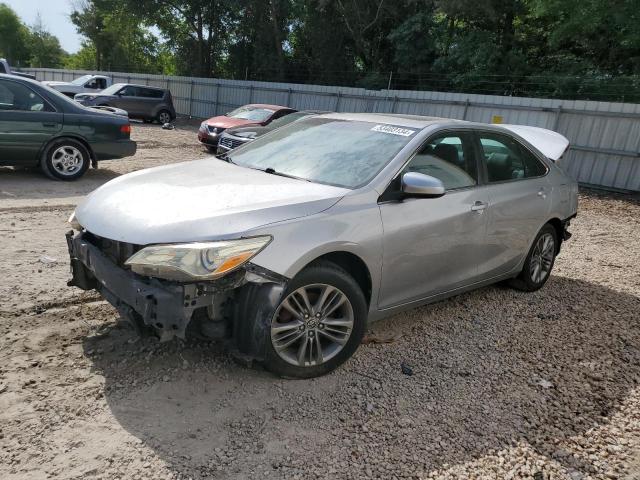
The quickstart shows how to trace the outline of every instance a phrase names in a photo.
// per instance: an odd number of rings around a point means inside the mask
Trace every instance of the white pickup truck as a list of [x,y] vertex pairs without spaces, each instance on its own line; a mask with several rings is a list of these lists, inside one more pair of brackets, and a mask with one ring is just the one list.
[[12,69],[6,59],[2,58],[0,58],[0,74],[10,74],[20,76],[25,78],[29,78],[34,80],[37,78],[33,75],[24,73],[12,70]]
[[77,94],[82,93],[96,93],[103,90],[112,84],[112,81],[110,77],[99,75],[84,75],[70,82],[48,81],[41,82],[46,85],[72,98]]

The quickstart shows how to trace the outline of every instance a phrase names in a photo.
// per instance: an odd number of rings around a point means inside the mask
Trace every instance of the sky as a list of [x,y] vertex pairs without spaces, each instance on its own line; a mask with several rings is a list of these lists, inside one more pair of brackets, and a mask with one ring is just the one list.
[[6,3],[17,13],[25,24],[31,25],[35,22],[37,14],[40,13],[43,24],[46,30],[58,38],[63,49],[69,53],[75,53],[80,49],[82,40],[81,36],[77,34],[75,27],[70,21],[69,16],[72,10],[71,0],[0,0],[0,3]]

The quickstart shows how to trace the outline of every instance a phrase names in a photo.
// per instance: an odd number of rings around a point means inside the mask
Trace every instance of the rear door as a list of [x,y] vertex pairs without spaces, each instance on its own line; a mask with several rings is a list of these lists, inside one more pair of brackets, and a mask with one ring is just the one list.
[[54,107],[26,84],[7,79],[0,79],[0,164],[9,165],[35,165],[38,160],[38,155],[42,148],[63,126],[63,114],[56,112]]
[[[383,309],[422,299],[476,282],[478,260],[486,235],[486,216],[484,212],[488,204],[487,192],[479,181],[477,156],[475,151],[473,133],[465,131],[449,131],[436,134],[425,143],[398,175],[381,198],[380,209],[384,228],[383,251],[383,264],[379,306]],[[400,177],[407,172],[418,172],[438,178],[445,184],[446,194],[439,198],[411,198],[400,201],[384,201],[390,191],[399,190]]]
[[479,267],[479,274],[488,278],[511,272],[524,257],[540,227],[548,220],[551,203],[551,186],[547,176],[548,168],[532,151],[509,135],[486,131],[477,131],[477,141],[481,154],[489,199],[486,252]]
[[140,87],[138,90],[140,109],[142,115],[147,118],[154,118],[158,111],[159,111],[158,106],[163,103],[164,91],[162,90],[150,88],[144,88]]

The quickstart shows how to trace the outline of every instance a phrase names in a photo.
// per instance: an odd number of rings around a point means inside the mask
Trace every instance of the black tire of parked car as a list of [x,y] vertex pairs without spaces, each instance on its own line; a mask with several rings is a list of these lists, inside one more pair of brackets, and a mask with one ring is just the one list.
[[[532,292],[542,288],[551,275],[558,249],[558,236],[555,228],[547,222],[538,233],[527,256],[522,270],[518,276],[508,281],[508,285],[518,290],[528,292]],[[554,253],[549,266],[548,273],[539,281],[533,280],[532,270],[533,266],[532,261],[536,247],[540,239],[543,235],[550,235],[553,240],[553,245]]]
[[330,372],[337,368],[354,354],[361,342],[364,335],[367,323],[368,309],[365,297],[361,289],[352,276],[339,266],[331,262],[325,261],[318,261],[303,270],[290,281],[282,297],[283,300],[292,292],[303,286],[321,283],[336,287],[345,294],[352,306],[354,315],[353,329],[349,338],[341,351],[331,359],[319,365],[307,367],[295,366],[282,359],[275,350],[270,337],[266,339],[266,350],[263,365],[266,369],[279,376],[287,378],[310,378],[320,376]]
[[[91,162],[90,154],[86,147],[81,143],[73,139],[68,138],[64,138],[55,141],[50,144],[45,151],[40,164],[41,169],[49,178],[58,180],[69,181],[75,180],[83,176],[89,167]],[[53,164],[53,156],[59,148],[70,147],[76,149],[80,154],[82,159],[80,168],[74,173],[66,175],[57,171]]]
[[162,110],[157,114],[156,119],[161,125],[165,123],[170,123],[173,119],[172,115],[171,114],[168,110]]

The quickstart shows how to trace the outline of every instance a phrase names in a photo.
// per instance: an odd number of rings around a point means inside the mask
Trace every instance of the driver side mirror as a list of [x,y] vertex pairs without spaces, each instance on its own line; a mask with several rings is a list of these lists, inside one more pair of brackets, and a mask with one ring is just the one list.
[[445,187],[441,180],[431,176],[416,172],[407,172],[402,176],[401,183],[402,192],[404,197],[431,198],[437,198],[443,196],[446,191]]

